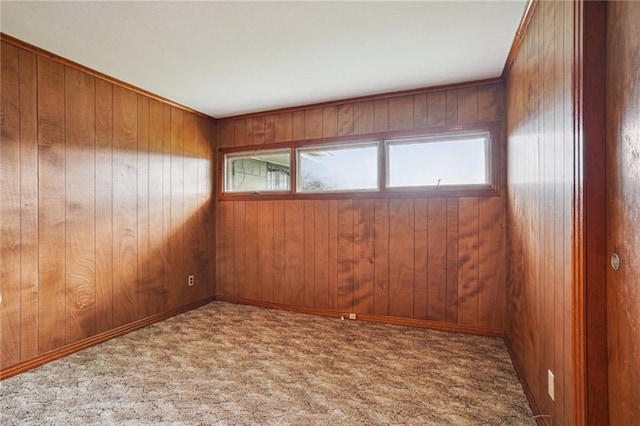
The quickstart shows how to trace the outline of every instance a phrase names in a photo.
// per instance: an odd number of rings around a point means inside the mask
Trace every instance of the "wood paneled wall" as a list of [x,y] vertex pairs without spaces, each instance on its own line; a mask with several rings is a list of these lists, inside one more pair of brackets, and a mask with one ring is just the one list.
[[607,53],[606,90],[607,188],[607,260],[614,252],[620,255],[620,266],[618,270],[608,269],[607,282],[609,361],[609,409],[611,425],[637,424],[640,417],[640,317],[640,215],[640,28],[640,2],[612,2],[607,2]]
[[[1,365],[2,369],[117,327],[214,295],[212,180],[214,135],[212,121],[93,76],[78,69],[2,41],[2,111],[0,156],[1,200]],[[195,286],[187,287],[187,275],[195,275]]]
[[[498,330],[504,330],[506,265],[505,194],[503,178],[501,197],[408,198],[224,201],[218,203],[218,295],[292,306],[428,320]],[[221,120],[218,125],[219,147],[256,145],[346,136],[398,130],[409,130],[448,125],[504,121],[504,90],[501,82],[493,82],[462,87],[339,103]],[[504,168],[505,154],[501,151],[500,168]]]
[[[574,58],[574,2],[540,2],[536,7],[515,60],[507,76],[507,132],[509,265],[507,323],[506,334],[517,364],[529,387],[539,414],[552,416],[552,425],[577,425],[574,411],[574,379],[572,342],[574,338],[572,288],[574,185],[574,115],[572,94]],[[555,374],[555,402],[547,395],[547,369]]]

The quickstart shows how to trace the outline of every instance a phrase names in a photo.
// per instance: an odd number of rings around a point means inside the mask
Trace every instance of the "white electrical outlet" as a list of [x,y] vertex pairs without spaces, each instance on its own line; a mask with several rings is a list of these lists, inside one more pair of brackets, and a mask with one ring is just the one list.
[[194,284],[194,275],[189,275],[188,280],[188,286],[193,286]]
[[349,319],[352,320],[356,320],[356,313],[349,313]]
[[554,375],[551,370],[548,370],[548,393],[550,397],[554,402],[555,400],[554,381]]

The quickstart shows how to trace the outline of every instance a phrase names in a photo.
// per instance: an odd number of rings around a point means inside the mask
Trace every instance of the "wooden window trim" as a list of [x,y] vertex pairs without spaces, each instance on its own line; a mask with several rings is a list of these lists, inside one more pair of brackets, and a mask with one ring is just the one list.
[[[500,121],[476,124],[445,126],[415,130],[378,132],[352,136],[321,138],[265,144],[260,146],[252,145],[237,147],[227,147],[218,149],[217,174],[217,184],[218,200],[223,201],[280,200],[341,199],[375,199],[427,197],[487,197],[500,195],[500,166],[499,161],[500,133]],[[491,137],[488,154],[490,179],[488,184],[475,187],[471,185],[439,187],[385,188],[387,166],[385,140],[409,137],[430,136],[439,134],[488,131]],[[379,191],[368,190],[325,192],[312,192],[296,193],[295,189],[297,169],[295,149],[324,145],[365,142],[378,140],[378,175]],[[272,150],[274,149],[289,149],[291,158],[290,190],[278,192],[262,192],[256,193],[242,192],[224,193],[224,161],[226,154]]]

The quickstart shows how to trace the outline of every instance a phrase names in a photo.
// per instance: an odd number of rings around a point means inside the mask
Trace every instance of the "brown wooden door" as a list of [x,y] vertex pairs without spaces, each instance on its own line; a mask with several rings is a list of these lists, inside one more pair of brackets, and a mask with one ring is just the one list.
[[607,45],[607,215],[607,247],[609,257],[615,252],[619,257],[619,267],[617,271],[609,264],[607,275],[607,294],[610,425],[631,425],[640,423],[640,25],[640,2],[610,2],[608,6]]

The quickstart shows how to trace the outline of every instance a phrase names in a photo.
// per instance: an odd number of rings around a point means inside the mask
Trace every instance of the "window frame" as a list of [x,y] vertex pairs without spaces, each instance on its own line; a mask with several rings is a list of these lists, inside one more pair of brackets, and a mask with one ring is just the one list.
[[[235,150],[223,153],[220,155],[221,159],[221,173],[219,177],[221,185],[221,193],[227,196],[254,196],[262,194],[269,195],[278,195],[291,194],[293,191],[293,178],[295,171],[291,147],[280,147],[264,148],[249,147],[249,149]],[[242,191],[227,191],[226,186],[227,170],[228,164],[226,160],[230,157],[250,157],[252,153],[259,154],[278,152],[285,152],[289,150],[289,161],[290,165],[289,170],[289,190],[264,190]]]
[[[226,147],[218,149],[218,169],[216,174],[218,193],[218,200],[292,200],[325,199],[363,199],[386,198],[437,197],[500,196],[500,150],[501,122],[475,123],[477,124],[432,127],[406,131],[391,131],[371,133],[353,136],[322,138],[307,140],[296,140],[279,143],[271,143],[257,146],[253,145],[238,147]],[[431,137],[439,135],[469,133],[479,133],[488,132],[490,136],[486,156],[488,176],[488,184],[432,186],[387,187],[388,154],[386,140],[405,139],[416,137]],[[368,142],[378,144],[378,189],[311,192],[297,192],[297,149],[341,145],[355,145]],[[275,150],[289,150],[290,158],[290,191],[224,192],[225,168],[225,155],[270,151]]]

